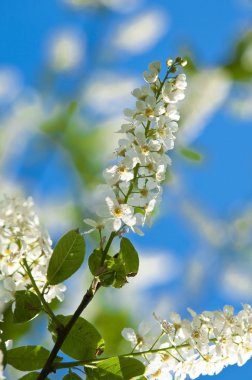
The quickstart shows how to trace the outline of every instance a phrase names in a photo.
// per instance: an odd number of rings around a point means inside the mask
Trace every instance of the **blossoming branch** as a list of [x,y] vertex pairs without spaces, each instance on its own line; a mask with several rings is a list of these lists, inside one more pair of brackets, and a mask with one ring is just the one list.
[[244,305],[242,310],[235,316],[233,306],[225,306],[222,311],[208,311],[198,314],[189,308],[188,310],[193,318],[190,320],[181,318],[180,314],[172,313],[170,316],[170,321],[163,320],[159,320],[161,330],[159,337],[153,337],[149,334],[141,336],[132,329],[123,329],[122,334],[126,340],[130,341],[134,349],[135,355],[141,355],[146,366],[146,370],[145,374],[147,379],[156,380],[170,380],[174,379],[179,380],[185,380],[188,375],[192,380],[202,375],[215,375],[221,372],[226,366],[236,364],[240,366],[244,365],[252,356],[252,309],[250,305]]
[[[24,323],[36,317],[42,312],[47,314],[49,321],[48,329],[52,337],[53,345],[51,351],[41,345],[30,345],[11,348],[10,343],[2,338],[0,353],[0,379],[4,379],[3,366],[7,364],[20,371],[29,372],[20,379],[46,380],[53,373],[63,370],[67,370],[64,380],[85,378],[89,380],[129,380],[133,378],[140,380],[183,380],[188,376],[193,379],[206,374],[211,375],[219,373],[228,364],[243,365],[252,355],[252,307],[246,304],[236,316],[231,306],[224,307],[223,311],[205,312],[198,314],[189,309],[192,319],[182,319],[177,313],[172,313],[168,322],[157,318],[160,328],[159,336],[146,335],[142,324],[138,332],[128,328],[123,329],[122,336],[131,342],[133,350],[123,355],[107,357],[101,356],[104,352],[105,342],[95,327],[81,316],[100,288],[107,287],[122,288],[127,282],[128,278],[137,274],[139,267],[138,255],[131,241],[123,235],[129,230],[142,235],[142,227],[151,220],[152,214],[161,199],[163,182],[171,162],[169,151],[173,149],[180,116],[176,104],[185,97],[186,75],[177,71],[187,63],[182,58],[168,59],[163,75],[160,62],[153,62],[143,76],[147,84],[131,92],[135,99],[135,107],[124,111],[126,121],[118,131],[121,135],[114,156],[114,162],[103,172],[106,183],[98,188],[99,198],[95,219],[86,218],[85,223],[91,227],[84,235],[77,230],[71,230],[61,237],[53,249],[50,237],[40,222],[31,199],[14,198],[7,196],[0,202],[0,278],[2,285],[0,300],[1,312],[4,305],[12,306],[13,323]],[[99,233],[99,244],[88,257],[88,266],[93,277],[90,285],[73,314],[67,316],[55,314],[50,303],[55,297],[63,302],[65,289],[64,281],[72,276],[81,266],[85,258],[85,234],[93,232]],[[120,238],[120,250],[115,254],[110,251],[115,237]],[[61,352],[72,359],[64,361]]]
[[99,188],[101,201],[97,210],[98,220],[84,219],[92,228],[90,232],[96,229],[102,233],[105,229],[105,235],[112,232],[120,234],[130,229],[137,233],[142,234],[141,228],[150,216],[161,197],[162,189],[161,185],[165,178],[167,167],[171,164],[171,160],[167,153],[174,148],[175,133],[178,129],[178,121],[180,117],[176,104],[185,97],[184,91],[187,85],[185,74],[176,74],[178,67],[187,65],[185,61],[178,57],[175,61],[168,60],[166,73],[163,78],[160,77],[161,63],[157,61],[149,64],[149,71],[144,72],[144,79],[148,84],[136,89],[131,94],[136,98],[135,109],[125,109],[126,123],[122,125],[119,132],[123,135],[114,154],[118,162],[104,170],[104,177],[107,184]]

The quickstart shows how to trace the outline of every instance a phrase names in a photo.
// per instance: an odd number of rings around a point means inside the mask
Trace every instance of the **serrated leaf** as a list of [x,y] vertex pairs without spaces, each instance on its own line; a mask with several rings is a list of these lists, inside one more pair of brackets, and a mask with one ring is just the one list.
[[65,280],[78,270],[84,260],[85,254],[85,241],[82,235],[81,235],[75,230],[71,230],[64,235],[57,243],[54,250],[50,260],[47,272],[47,279],[49,284],[54,285],[59,283]]
[[130,240],[126,238],[121,238],[119,258],[123,261],[125,268],[125,269],[127,276],[134,276],[138,273],[139,265],[139,259],[138,254],[134,247],[130,241]]
[[62,380],[81,380],[81,376],[80,378],[76,373],[71,372],[73,373],[70,373],[64,376]]
[[[29,373],[18,379],[21,380],[37,380],[38,378],[39,372],[31,372],[33,373]],[[50,380],[47,376],[45,379],[46,380]]]
[[[85,360],[94,359],[99,352],[100,355],[103,351],[104,345],[104,341],[99,333],[93,325],[83,318],[79,317],[68,335],[61,348],[61,351],[73,358],[77,360]],[[65,326],[68,322],[72,316],[68,316],[58,315],[57,317],[60,322]],[[56,340],[56,336],[53,336],[54,341]]]
[[85,370],[88,376],[88,379],[93,380],[129,380],[136,376],[142,375],[145,371],[145,366],[139,361],[137,359],[124,357],[111,357],[113,358],[106,359],[95,363],[96,368],[91,368],[85,367]]
[[[7,363],[17,369],[21,371],[31,371],[43,368],[44,365],[50,354],[48,350],[41,346],[21,346],[23,347],[14,348],[7,351]],[[61,360],[61,357],[56,359]]]
[[32,319],[38,315],[40,313],[41,309],[41,303],[37,295],[32,292],[23,290],[21,291],[17,291],[15,294],[15,307],[13,315],[13,319],[14,323],[21,323],[26,322]]
[[202,159],[202,155],[199,153],[195,151],[185,148],[181,148],[180,151],[181,155],[190,160],[195,161],[201,161]]

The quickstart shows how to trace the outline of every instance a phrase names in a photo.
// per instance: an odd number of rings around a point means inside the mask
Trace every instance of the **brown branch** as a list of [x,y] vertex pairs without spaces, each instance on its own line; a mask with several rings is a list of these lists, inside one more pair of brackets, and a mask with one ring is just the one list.
[[44,366],[39,375],[37,380],[44,380],[51,372],[55,372],[55,369],[53,365],[59,351],[73,326],[81,314],[92,300],[94,296],[101,286],[97,279],[94,279],[90,287],[87,291],[82,300],[80,304],[71,318],[64,328],[60,331],[58,333],[57,339],[53,348]]

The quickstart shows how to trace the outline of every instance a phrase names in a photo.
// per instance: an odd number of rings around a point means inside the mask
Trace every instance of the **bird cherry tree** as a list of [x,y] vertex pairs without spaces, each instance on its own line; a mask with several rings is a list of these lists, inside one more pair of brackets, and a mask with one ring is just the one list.
[[[218,374],[225,366],[233,364],[243,365],[252,355],[252,307],[246,304],[236,316],[232,306],[225,306],[222,311],[208,311],[198,314],[189,308],[190,319],[182,319],[177,313],[172,313],[167,321],[155,316],[159,327],[158,335],[152,336],[142,324],[137,332],[130,328],[123,328],[122,336],[132,344],[132,350],[120,356],[106,356],[106,343],[95,327],[81,316],[98,291],[105,287],[121,288],[126,285],[130,277],[138,275],[139,259],[136,249],[126,236],[129,231],[143,235],[141,228],[151,220],[155,209],[161,201],[162,185],[171,161],[168,152],[173,149],[180,116],[176,104],[183,99],[187,84],[185,74],[181,72],[187,61],[179,57],[167,60],[165,70],[161,70],[160,62],[152,62],[144,73],[145,84],[131,93],[136,99],[135,108],[124,111],[126,121],[120,128],[120,136],[112,164],[104,170],[105,184],[98,186],[95,219],[83,219],[90,229],[81,233],[79,229],[69,231],[60,238],[53,249],[50,237],[39,221],[31,198],[25,199],[7,196],[1,201],[0,214],[0,244],[1,248],[0,273],[3,290],[1,294],[1,303],[12,304],[14,322],[22,324],[45,312],[48,318],[48,326],[54,345],[51,351],[40,345],[29,345],[11,348],[9,343],[2,340],[0,355],[1,362],[0,379],[5,379],[3,367],[7,364],[25,373],[19,380],[38,380],[49,379],[52,373],[60,374],[64,369],[63,379],[111,380],[184,379],[188,376],[193,379],[205,374],[211,375]],[[71,315],[56,315],[50,305],[53,298],[63,301],[66,288],[64,281],[74,275],[86,259],[85,238],[89,233],[97,234],[98,244],[87,257],[92,279],[90,286],[83,295],[78,307]],[[118,252],[114,253],[113,246],[116,240],[120,242]],[[70,360],[63,360],[62,355],[67,356]]]

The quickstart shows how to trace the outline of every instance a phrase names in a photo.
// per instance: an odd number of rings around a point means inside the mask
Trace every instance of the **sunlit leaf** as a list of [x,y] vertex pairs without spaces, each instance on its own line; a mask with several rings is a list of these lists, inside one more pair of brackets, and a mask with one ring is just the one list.
[[75,373],[72,372],[68,374],[63,377],[63,380],[81,380],[81,377],[80,377]]
[[186,158],[193,161],[201,161],[202,159],[202,155],[198,152],[195,151],[187,148],[181,148],[180,151],[181,155]]
[[83,236],[79,234],[79,232],[75,230],[71,230],[64,235],[57,243],[54,250],[48,266],[47,277],[48,283],[54,285],[60,283],[68,278],[79,269],[84,260],[85,254],[85,241]]
[[[23,347],[14,348],[7,351],[7,363],[19,370],[24,371],[31,371],[43,368],[44,365],[50,354],[48,350],[41,346],[21,346]],[[58,361],[62,359],[57,358]]]
[[126,238],[121,238],[119,258],[123,261],[125,268],[125,269],[127,276],[134,276],[138,273],[139,265],[139,259],[138,254],[130,240]]
[[101,251],[99,250],[94,250],[90,256],[89,255],[88,263],[90,271],[94,276],[99,275],[98,271],[101,265],[102,255]]
[[[104,345],[104,341],[99,333],[93,325],[83,318],[79,317],[70,332],[63,344],[61,348],[62,352],[77,360],[86,360],[93,359],[99,354],[103,352]],[[71,318],[71,316],[58,315],[57,317],[60,322],[65,326]],[[53,339],[55,342],[56,338],[55,332],[53,335]],[[53,334],[53,328],[50,324],[50,330]]]
[[[29,373],[18,379],[21,380],[37,380],[39,375],[39,372],[31,372],[33,373]],[[50,380],[47,376],[45,379],[46,380]]]
[[142,375],[145,371],[145,367],[142,362],[138,361],[137,359],[124,357],[113,357],[108,359],[102,360],[96,363],[95,362],[96,368],[91,368],[85,367],[85,370],[88,376],[88,379],[93,380],[129,380],[136,376]]

